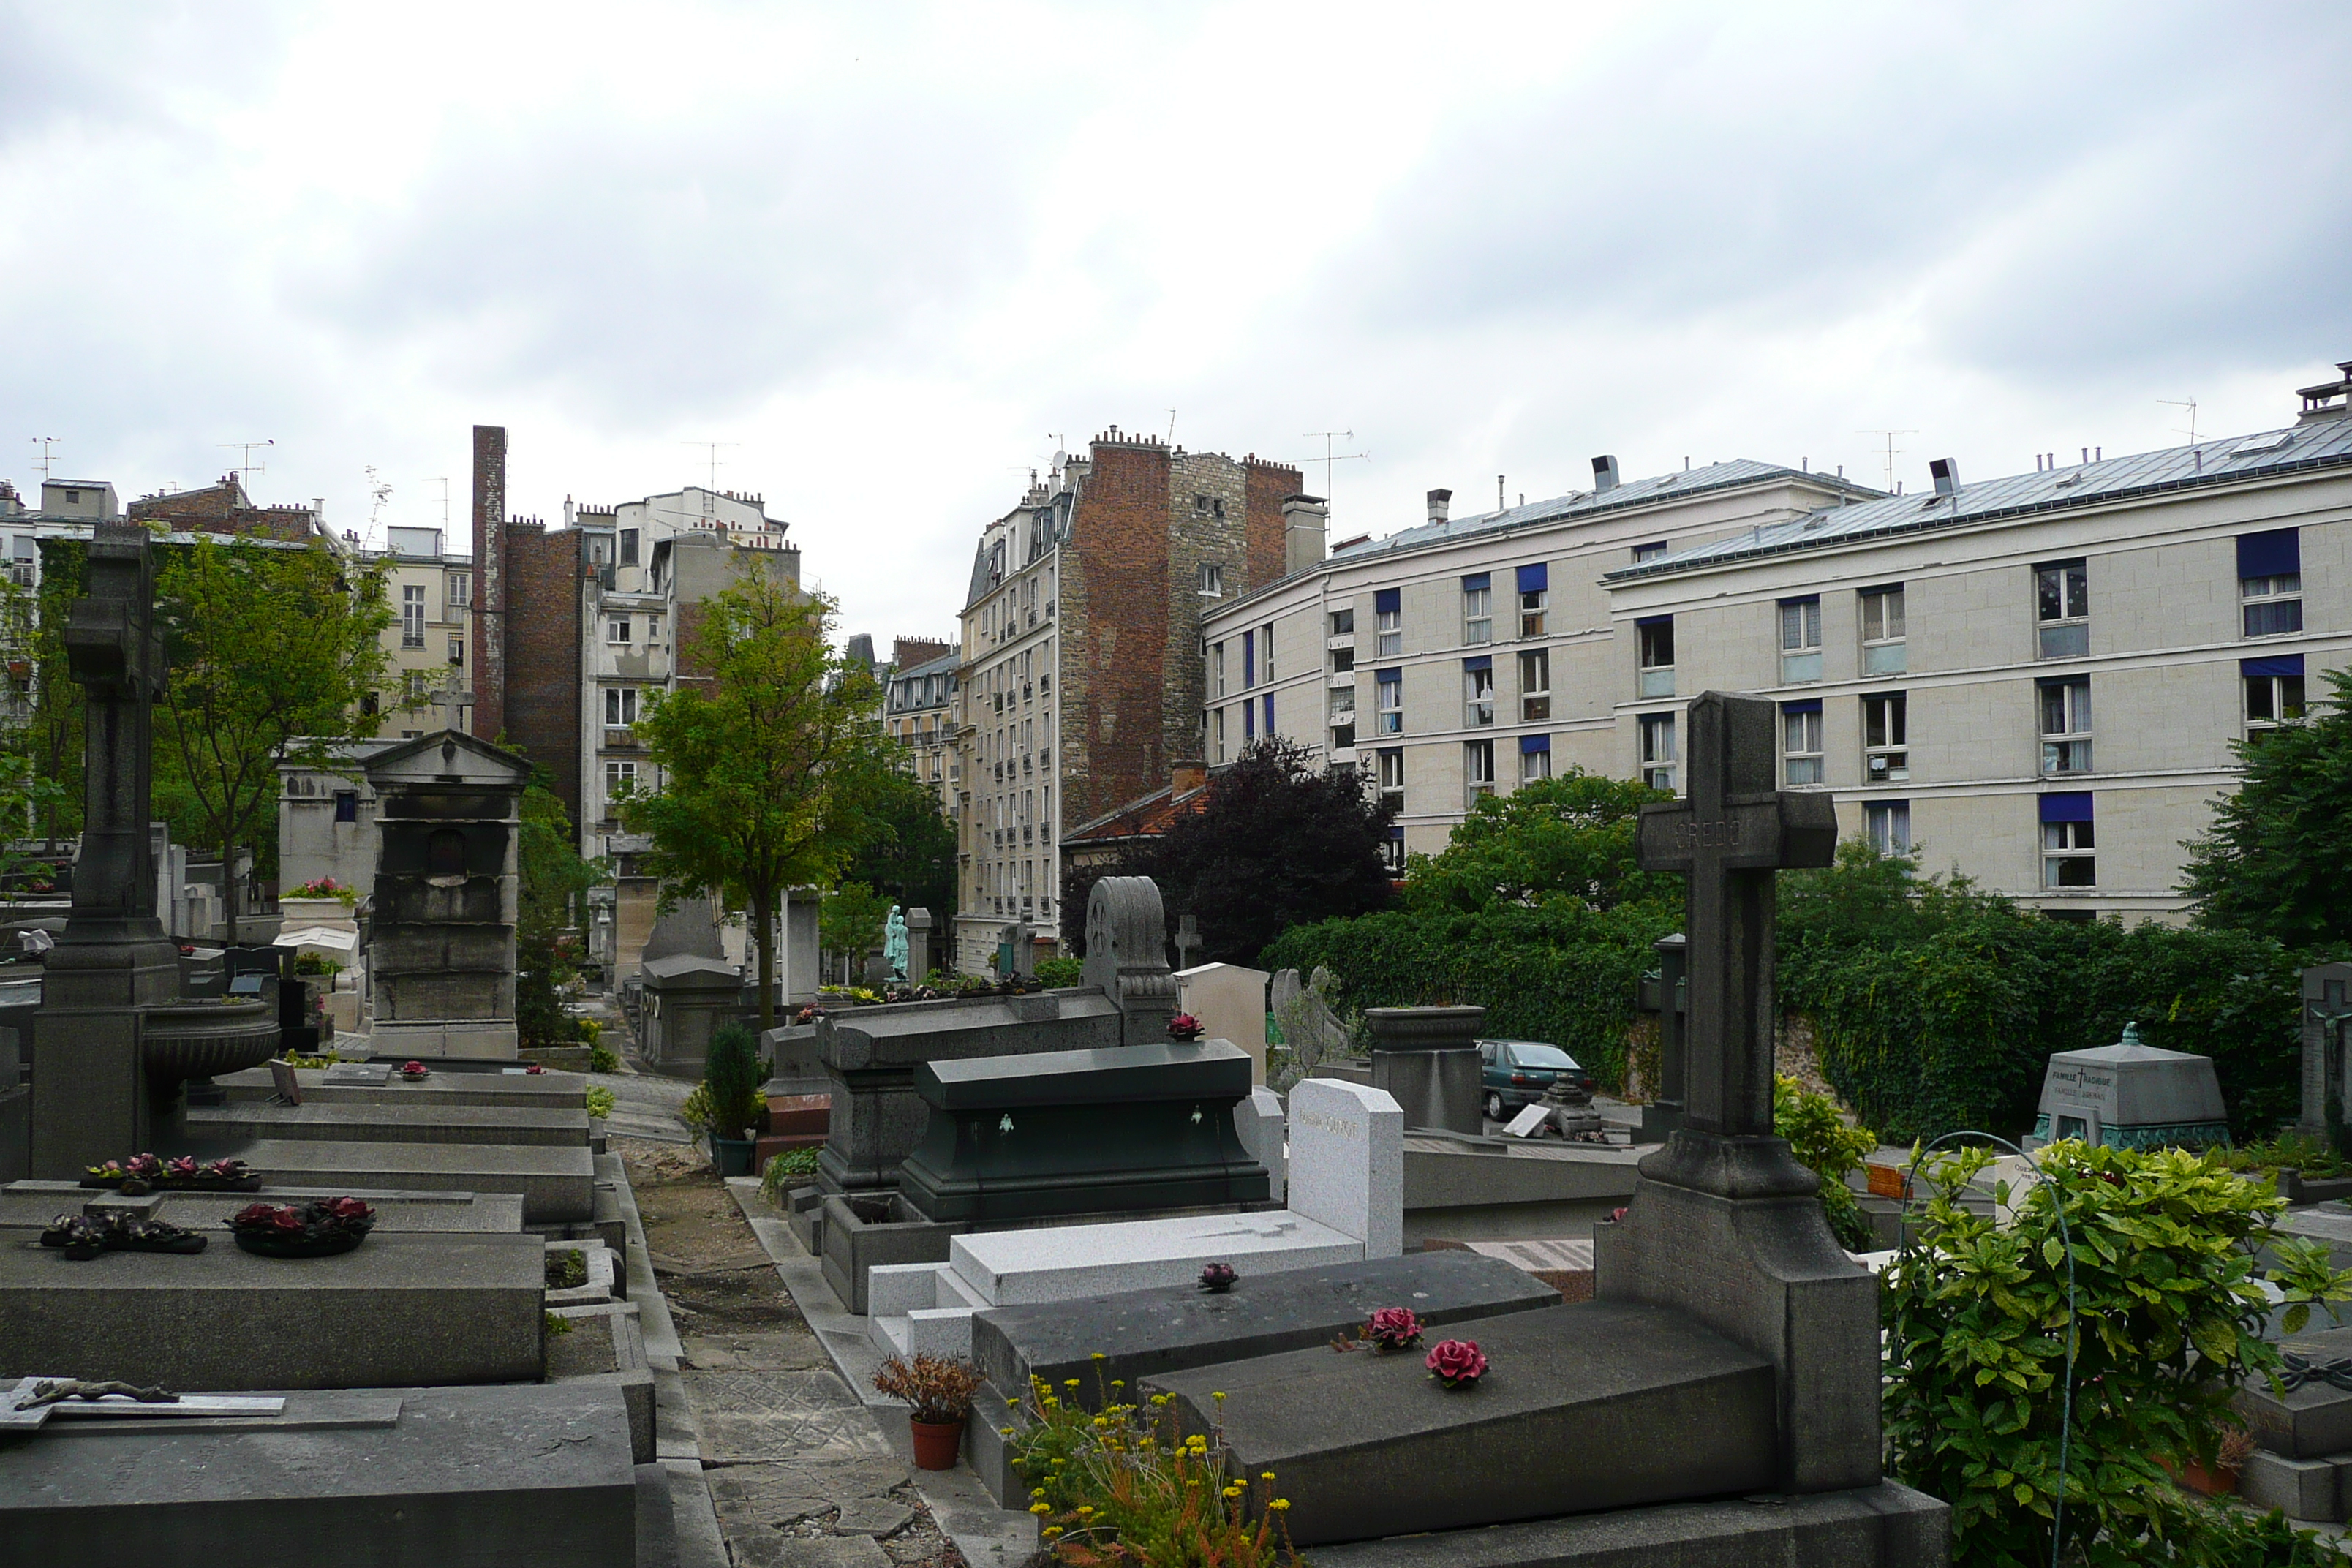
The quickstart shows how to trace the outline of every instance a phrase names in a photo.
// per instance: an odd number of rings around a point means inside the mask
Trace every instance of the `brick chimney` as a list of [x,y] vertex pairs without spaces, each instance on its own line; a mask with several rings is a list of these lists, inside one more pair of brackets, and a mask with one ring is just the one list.
[[1181,760],[1172,763],[1171,776],[1171,798],[1181,796],[1203,786],[1208,776],[1204,762],[1197,760]]
[[473,428],[473,510],[471,535],[474,575],[471,616],[473,702],[472,734],[493,741],[505,730],[507,671],[505,636],[506,581],[505,536],[506,503],[506,431],[504,427],[477,425]]

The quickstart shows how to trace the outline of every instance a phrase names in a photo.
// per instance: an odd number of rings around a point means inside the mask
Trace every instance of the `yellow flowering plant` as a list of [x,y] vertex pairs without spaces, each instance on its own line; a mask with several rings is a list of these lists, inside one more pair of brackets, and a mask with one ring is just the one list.
[[1037,1379],[1004,1431],[1017,1472],[1031,1487],[1029,1510],[1040,1519],[1042,1542],[1057,1563],[1077,1568],[1303,1568],[1283,1523],[1289,1500],[1276,1495],[1275,1471],[1234,1475],[1218,1431],[1181,1431],[1181,1406],[1162,1394],[1127,1403],[1122,1381],[1104,1382],[1097,1355],[1096,1398],[1085,1400],[1077,1379],[1057,1387]]

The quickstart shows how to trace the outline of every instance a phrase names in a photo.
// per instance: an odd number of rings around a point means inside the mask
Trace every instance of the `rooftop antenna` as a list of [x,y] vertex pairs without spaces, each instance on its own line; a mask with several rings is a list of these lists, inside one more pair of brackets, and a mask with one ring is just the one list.
[[1884,458],[1886,479],[1885,487],[1891,493],[1895,489],[1894,458],[1904,450],[1895,445],[1895,438],[1902,435],[1919,433],[1915,429],[1871,429],[1857,432],[1881,437],[1885,443]]
[[369,537],[373,537],[383,506],[393,493],[393,486],[378,479],[378,470],[372,464],[364,467],[372,503],[368,524]]
[[215,444],[223,448],[240,450],[241,463],[233,471],[238,478],[241,486],[250,475],[267,473],[266,466],[255,465],[250,458],[255,449],[263,449],[274,447],[274,439],[257,442]]
[[441,488],[440,500],[443,530],[446,542],[449,518],[449,482],[446,477],[433,477],[422,481],[430,484],[438,484]]
[[1177,410],[1171,407],[1165,410],[1170,416],[1168,437],[1168,441],[1172,448]]
[[2192,396],[2183,400],[2158,399],[2160,405],[2186,408],[2188,416],[2188,424],[2185,429],[2175,427],[2175,433],[2182,433],[2188,437],[2189,444],[2193,447],[2197,443],[2196,426],[2198,405],[2197,400]]
[[721,447],[739,447],[741,443],[730,442],[688,441],[680,443],[707,448],[709,477],[709,489],[713,494],[717,494],[716,471],[722,462],[715,455]]
[[1332,493],[1332,467],[1336,462],[1345,460],[1369,460],[1369,453],[1336,454],[1333,449],[1335,440],[1353,441],[1352,430],[1328,431],[1305,433],[1306,438],[1320,438],[1326,442],[1326,453],[1322,458],[1308,458],[1308,462],[1322,461],[1326,467],[1326,481],[1323,493],[1328,504]]
[[59,437],[29,437],[31,443],[36,445],[41,449],[37,462],[41,470],[45,481],[51,478],[52,456],[51,448],[61,442]]

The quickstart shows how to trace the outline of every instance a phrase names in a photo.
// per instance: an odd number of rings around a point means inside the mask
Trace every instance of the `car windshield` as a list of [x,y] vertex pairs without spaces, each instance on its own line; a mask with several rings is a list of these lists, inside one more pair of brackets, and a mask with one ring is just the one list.
[[1535,1043],[1514,1044],[1510,1048],[1514,1062],[1519,1066],[1554,1069],[1578,1069],[1578,1064],[1563,1051],[1552,1045]]

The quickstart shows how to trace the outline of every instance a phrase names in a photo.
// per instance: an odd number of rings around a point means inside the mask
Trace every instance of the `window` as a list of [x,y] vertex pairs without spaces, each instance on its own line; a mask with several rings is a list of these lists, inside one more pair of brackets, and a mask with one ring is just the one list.
[[333,797],[334,810],[334,821],[339,824],[356,823],[358,798],[356,791],[343,790],[334,792]]
[[1471,645],[1484,644],[1492,640],[1492,605],[1491,577],[1490,574],[1477,574],[1462,577],[1463,617],[1463,642]]
[[1405,792],[1404,753],[1402,748],[1384,748],[1377,753],[1377,784],[1383,803],[1392,803],[1398,815],[1404,810]]
[[1864,738],[1864,778],[1869,783],[1901,782],[1908,779],[1906,698],[1904,692],[1869,696],[1862,698]]
[[1391,872],[1401,875],[1405,868],[1406,856],[1403,828],[1400,826],[1391,826],[1384,847],[1384,858],[1387,868]]
[[1821,606],[1818,595],[1781,601],[1779,606],[1780,646],[1780,678],[1783,684],[1814,682],[1822,679],[1822,663]]
[[2043,858],[2043,886],[2051,889],[2095,887],[2096,883],[2092,796],[2089,793],[2047,794],[2038,797]]
[[1241,687],[1245,691],[1254,685],[1255,680],[1255,641],[1254,633],[1245,631],[1241,636]]
[[1243,725],[1243,740],[1245,746],[1255,740],[1255,705],[1245,698],[1241,704]]
[[1356,698],[1354,686],[1350,685],[1331,689],[1328,694],[1328,721],[1331,731],[1330,745],[1333,751],[1350,749],[1355,745]]
[[1824,782],[1824,754],[1822,703],[1818,700],[1783,704],[1781,710],[1786,783],[1791,786],[1820,784]]
[[1353,610],[1349,608],[1331,612],[1328,616],[1329,635],[1333,637],[1351,637],[1354,631]]
[[2045,775],[2086,773],[2092,769],[2092,716],[2090,679],[2085,676],[2041,682],[2038,689],[2042,742],[2041,772]]
[[456,572],[447,574],[446,580],[446,605],[453,614],[470,604],[470,573]]
[[1637,655],[1637,696],[1644,698],[1672,696],[1675,691],[1675,643],[1672,616],[1645,617],[1636,622]]
[[1489,726],[1494,723],[1494,680],[1491,658],[1480,657],[1464,660],[1465,724],[1471,727]]
[[1479,799],[1492,796],[1495,792],[1495,768],[1494,743],[1491,739],[1465,742],[1465,805],[1475,805]]
[[1639,719],[1640,773],[1643,783],[1654,788],[1671,791],[1675,787],[1676,767],[1675,715],[1667,713],[1644,715]]
[[1331,672],[1335,674],[1348,673],[1354,668],[1354,651],[1351,646],[1331,649],[1329,653]]
[[638,691],[633,688],[607,688],[604,692],[605,707],[605,724],[609,727],[623,727],[632,725],[636,721]]
[[466,645],[464,637],[458,636],[452,636],[447,638],[447,661],[450,665],[458,666],[464,664]]
[[421,585],[408,585],[402,588],[402,646],[405,648],[423,648],[425,645],[425,589]]
[[1400,589],[1376,590],[1375,598],[1376,624],[1376,658],[1401,657],[1402,647]]
[[1264,672],[1263,679],[1269,683],[1276,679],[1275,642],[1275,628],[1271,623],[1260,627],[1260,651]]
[[1664,558],[1668,551],[1667,542],[1654,542],[1632,546],[1632,560],[1637,564]]
[[1270,693],[1263,698],[1264,710],[1263,717],[1264,731],[1270,740],[1276,735],[1275,704],[1274,696]]
[[608,761],[605,765],[605,794],[608,801],[616,800],[634,786],[636,775],[636,763],[633,761]]
[[1539,735],[1522,735],[1519,739],[1520,759],[1520,782],[1524,784],[1551,777],[1551,758],[1549,734]]
[[1197,517],[1213,517],[1222,518],[1225,515],[1225,505],[1223,498],[1196,493],[1193,498],[1193,515]]
[[1222,763],[1227,760],[1226,739],[1226,710],[1221,707],[1213,711],[1213,755],[1216,762]]
[[1402,734],[1402,669],[1386,669],[1376,672],[1377,708],[1376,712],[1376,732],[1384,735]]
[[660,614],[648,614],[646,620],[646,640],[649,645],[660,642],[664,622]]
[[1219,597],[1223,595],[1223,590],[1222,563],[1203,561],[1199,567],[1199,592],[1202,596]]
[[1213,695],[1220,698],[1227,694],[1225,666],[1226,644],[1221,640],[1211,647],[1211,664]]
[[2290,635],[2303,631],[2298,530],[2287,529],[2239,536],[2236,540],[2243,633],[2248,637]]
[[625,565],[636,565],[639,562],[639,531],[635,529],[623,529],[618,531],[618,546],[617,563]]
[[2085,563],[2080,560],[2039,565],[2035,569],[2038,630],[2038,657],[2044,658],[2087,657],[2089,651],[2088,634],[2087,579]]
[[1862,666],[1864,676],[1907,673],[1904,589],[1898,585],[1863,590],[1859,595],[1862,625]]
[[1549,719],[1549,649],[1521,651],[1518,657],[1520,721],[1524,722],[1544,721]]
[[2241,661],[2246,729],[2250,739],[2282,725],[2298,721],[2305,717],[2305,679],[2302,655]]
[[1906,855],[1912,847],[1910,814],[1907,801],[1864,802],[1865,834],[1873,847],[1883,856]]
[[1524,638],[1545,636],[1548,604],[1548,563],[1518,566],[1517,575],[1519,602],[1519,636]]
[[608,644],[625,647],[631,643],[631,619],[625,616],[608,619],[606,639]]

